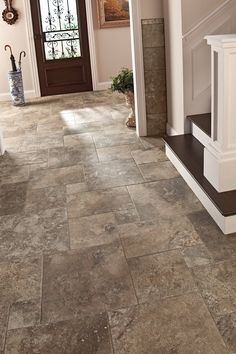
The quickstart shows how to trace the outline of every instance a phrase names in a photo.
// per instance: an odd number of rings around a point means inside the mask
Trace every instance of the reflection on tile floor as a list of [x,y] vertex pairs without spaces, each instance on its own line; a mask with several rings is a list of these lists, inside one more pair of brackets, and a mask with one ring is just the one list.
[[3,129],[7,151],[0,159],[0,354],[163,354],[172,353],[179,354],[236,354],[236,235],[224,237],[191,191],[165,156],[161,138],[138,138],[133,130],[126,129],[125,122],[128,112],[123,97],[106,91],[104,92],[75,94],[37,99],[22,108],[13,107],[7,103],[0,103],[0,125]]

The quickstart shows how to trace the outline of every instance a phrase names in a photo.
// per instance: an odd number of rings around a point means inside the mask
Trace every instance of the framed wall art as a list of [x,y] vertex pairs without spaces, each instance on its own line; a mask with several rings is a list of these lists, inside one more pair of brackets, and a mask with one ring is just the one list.
[[99,20],[100,28],[125,27],[130,25],[129,6],[129,0],[97,0],[98,8]]

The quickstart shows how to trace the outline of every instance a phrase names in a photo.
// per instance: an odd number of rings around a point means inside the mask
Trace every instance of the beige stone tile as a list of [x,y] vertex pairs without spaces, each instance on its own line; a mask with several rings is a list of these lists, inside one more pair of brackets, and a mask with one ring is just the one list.
[[135,208],[133,209],[129,209],[125,210],[115,211],[114,214],[117,224],[120,225],[137,222],[137,221],[141,221],[140,220],[139,216]]
[[236,260],[236,234],[228,235],[224,235],[217,225],[206,211],[203,211],[191,214],[188,216],[194,227],[198,233],[202,241],[207,249],[209,254],[216,262],[231,259]]
[[87,183],[90,190],[104,189],[116,187],[121,186],[126,186],[128,185],[142,183],[144,180],[139,170],[133,160],[116,160],[111,163],[110,162],[106,162],[94,164],[90,166],[85,166],[84,171],[85,175],[85,179]]
[[138,143],[138,138],[135,132],[128,132],[130,133],[120,134],[114,134],[98,133],[93,135],[95,144],[97,149],[106,147],[119,146],[125,145],[136,144]]
[[94,163],[98,162],[98,159],[96,151],[94,146],[85,146],[83,147],[79,146],[77,147],[75,146],[71,147],[59,148],[54,148],[49,150],[49,159],[48,166],[51,168],[55,168],[66,167],[81,164],[85,164]]
[[41,210],[53,209],[58,208],[64,208],[66,204],[66,191],[65,186],[55,186],[51,187],[38,189],[29,189],[26,194],[25,201],[23,208],[24,212],[28,214],[34,214],[40,211]]
[[167,159],[166,155],[165,155],[164,151],[158,148],[153,148],[155,149],[142,150],[132,151],[132,153],[131,154],[135,161],[138,165],[149,163],[159,162],[162,161],[166,161]]
[[139,139],[146,150],[147,149],[152,149],[156,147],[157,147],[162,150],[164,150],[165,146],[163,139],[159,136],[151,135],[153,136],[141,137]]
[[[146,73],[148,70],[149,72],[149,73],[153,72],[153,76],[155,76],[158,69],[159,70],[165,70],[166,66],[165,55],[165,50],[164,46],[162,47],[144,48],[144,68]],[[149,74],[148,77],[151,78],[151,74]],[[145,72],[145,76],[147,78],[146,74]],[[146,80],[146,84],[148,83]]]
[[149,137],[159,135],[157,136],[164,137],[166,134],[167,114],[168,113],[158,113],[156,114],[148,114],[147,117],[147,133]]
[[135,151],[143,148],[143,147],[141,143],[139,144],[135,144],[119,146],[97,149],[98,157],[101,162],[111,161],[116,160],[128,160],[132,158],[131,153],[133,151]]
[[16,258],[21,258],[54,251],[61,251],[69,249],[69,240],[66,209],[49,209],[40,211],[36,214],[25,215],[22,213],[19,215],[0,216],[0,221],[1,239],[0,258],[2,260]]
[[27,182],[23,182],[21,183],[12,184],[8,184],[1,186],[0,187],[0,215],[10,215],[20,213],[24,207],[27,193]]
[[178,218],[173,216],[171,217],[165,217],[158,220],[143,222],[132,223],[118,226],[122,242],[126,255],[128,258],[152,254],[174,249],[193,246],[197,245],[201,243],[200,239],[193,227],[186,217]]
[[164,47],[164,24],[162,23],[153,23],[151,24],[144,24],[142,25],[143,41],[144,48],[159,47]]
[[86,217],[83,217],[79,219],[69,219],[70,241],[70,245],[71,249],[81,249],[89,247],[112,243],[113,242],[118,240],[119,238],[115,217],[112,213],[103,214]]
[[187,185],[182,178],[177,178],[175,179],[165,180],[132,186],[128,186],[128,190],[140,216],[141,220],[151,220],[158,219],[167,215],[183,216],[195,211],[201,211],[203,208],[200,202]]
[[89,146],[94,144],[93,139],[91,135],[87,133],[85,133],[81,134],[69,135],[64,136],[64,146],[69,146],[67,147],[74,146]]
[[30,175],[29,188],[42,188],[52,186],[60,185],[64,185],[84,182],[84,174],[83,167],[79,165],[75,166],[53,169],[44,169],[32,172],[31,173]]
[[207,265],[213,262],[213,260],[209,253],[207,249],[204,244],[201,244],[197,245],[193,245],[192,247],[188,247],[182,250],[182,253],[184,257],[186,263],[190,268],[198,266]]
[[85,192],[88,191],[88,187],[86,182],[82,182],[80,183],[70,184],[66,185],[66,189],[67,195],[71,195],[76,194],[81,192]]
[[67,204],[68,214],[69,218],[75,218],[110,212],[125,210],[134,208],[132,201],[126,188],[124,187],[111,188],[113,189],[97,191],[83,192],[68,196],[67,199]]
[[175,178],[180,176],[178,172],[175,168],[170,161],[165,161],[163,162],[148,163],[141,165],[139,165],[140,170],[146,182],[147,181],[154,181],[166,179],[170,179]]
[[54,322],[60,320],[67,319],[90,312],[97,313],[106,309],[115,309],[132,305],[137,303],[127,264],[121,247],[117,241],[115,243],[98,247],[84,249],[80,251],[76,251],[66,252],[49,257],[45,257],[44,268],[45,274],[43,282],[43,292],[42,315],[43,323],[48,322]]
[[236,352],[236,313],[231,313],[223,315],[218,318],[217,317],[216,323],[217,327],[227,346],[230,351],[230,354],[232,354]]
[[227,314],[227,313],[236,312],[236,262],[228,261],[217,263],[199,267],[193,268],[193,272],[196,283],[210,311],[215,318],[219,316]]
[[41,277],[42,261],[41,257],[35,257],[28,259],[19,259],[8,261],[0,262],[0,286],[1,302],[5,303],[9,302],[25,301],[37,298],[39,298],[41,293]]
[[5,337],[7,332],[7,328],[9,312],[9,305],[6,303],[1,303],[0,308],[0,353],[3,353],[3,351],[5,343]]
[[5,166],[1,167],[0,168],[0,183],[1,185],[8,184],[12,184],[21,182],[25,182],[29,180],[29,167],[27,166],[9,166],[3,167]]
[[56,354],[63,353],[88,353],[111,354],[112,350],[109,334],[108,320],[106,313],[99,313],[101,314],[81,317],[75,320],[65,321],[54,324],[43,326],[12,330],[8,332],[5,353],[8,354],[19,353],[23,354],[34,353]]
[[39,325],[40,321],[41,311],[41,303],[40,299],[36,299],[38,300],[32,300],[13,303],[11,307],[9,316],[8,329],[9,330],[20,328],[24,328]]
[[127,261],[130,269],[139,302],[150,302],[158,299],[172,296],[176,296],[196,291],[196,286],[190,271],[186,265],[184,259],[179,250],[170,251],[154,255],[146,256],[138,258],[132,258]]
[[109,319],[114,347],[115,353],[123,354],[132,353],[143,353],[162,354],[166,353],[197,354],[207,354],[211,353],[218,354],[227,354],[228,352],[222,339],[203,301],[199,295],[194,294],[174,298],[166,299],[161,301],[125,309],[114,311],[109,313]]
[[19,152],[20,153],[14,152],[6,153],[2,156],[0,156],[0,167],[6,166],[10,166],[14,167],[19,166],[36,164],[47,163],[48,159],[48,150],[37,150],[39,151]]

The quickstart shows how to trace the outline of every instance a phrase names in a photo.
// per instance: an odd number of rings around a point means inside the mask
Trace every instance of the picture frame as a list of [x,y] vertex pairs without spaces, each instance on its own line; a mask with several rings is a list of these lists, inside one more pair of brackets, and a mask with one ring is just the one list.
[[98,13],[98,17],[100,28],[105,28],[122,27],[126,27],[130,26],[129,5],[129,0],[97,0]]

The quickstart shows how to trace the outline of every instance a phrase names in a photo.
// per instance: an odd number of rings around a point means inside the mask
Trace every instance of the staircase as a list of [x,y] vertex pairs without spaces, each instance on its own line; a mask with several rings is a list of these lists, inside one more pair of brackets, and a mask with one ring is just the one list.
[[236,232],[236,58],[236,35],[207,36],[208,44],[211,44],[212,60],[212,103],[211,107],[212,113],[208,113],[188,116],[187,119],[191,125],[191,134],[169,136],[165,138],[166,149],[166,153],[168,157],[218,225],[225,234],[231,234]]

